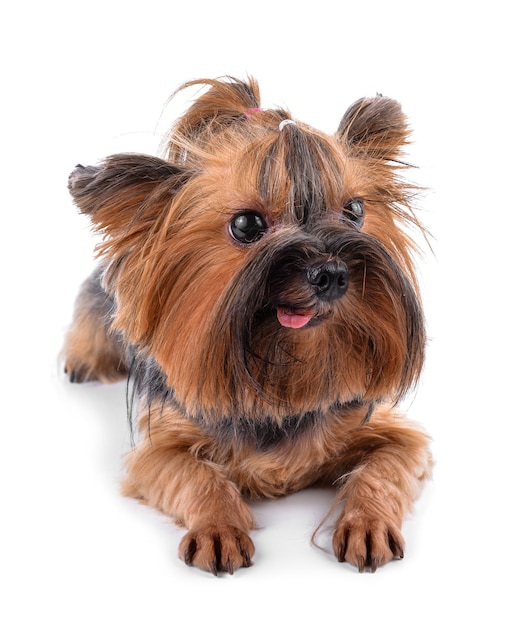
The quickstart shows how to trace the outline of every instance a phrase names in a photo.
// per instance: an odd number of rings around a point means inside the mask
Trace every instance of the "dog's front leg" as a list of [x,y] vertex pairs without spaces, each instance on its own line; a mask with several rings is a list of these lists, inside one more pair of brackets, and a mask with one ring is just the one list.
[[361,572],[368,566],[373,572],[381,565],[395,558],[404,558],[404,542],[401,532],[403,518],[410,510],[414,501],[420,493],[423,483],[431,474],[432,464],[428,437],[414,426],[387,409],[378,409],[369,423],[354,431],[342,466],[346,470],[340,479],[341,485],[339,498],[343,504],[343,510],[336,522],[333,540],[333,550],[339,561],[346,561],[356,566]]
[[179,416],[176,412],[165,409],[156,409],[146,414],[142,422],[146,431],[140,444],[129,453],[127,461],[127,476],[123,485],[123,493],[128,496],[135,497],[160,510],[189,529],[180,544],[179,555],[186,563],[195,565],[214,574],[221,570],[231,574],[240,567],[250,567],[255,548],[248,532],[255,526],[252,512],[242,499],[238,489],[234,483],[229,480],[223,467],[209,459],[207,453],[213,442],[204,436],[197,427]]

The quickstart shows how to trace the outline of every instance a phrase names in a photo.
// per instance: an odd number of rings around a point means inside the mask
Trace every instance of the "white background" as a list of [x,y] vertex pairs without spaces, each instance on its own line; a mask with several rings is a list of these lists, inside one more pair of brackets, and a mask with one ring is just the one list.
[[[519,340],[520,114],[518,17],[512,0],[413,2],[392,1],[321,2],[132,2],[36,2],[6,3],[0,11],[1,106],[2,341],[0,619],[6,625],[305,623],[472,624],[519,624],[520,553]],[[67,195],[67,175],[77,162],[90,163],[118,150],[156,153],[161,133],[179,112],[164,105],[173,89],[189,78],[253,74],[260,81],[264,106],[286,105],[296,117],[332,133],[346,108],[358,97],[379,92],[400,100],[415,132],[409,159],[421,168],[412,177],[430,189],[423,199],[421,217],[432,232],[434,255],[427,250],[421,268],[430,340],[427,365],[421,385],[404,407],[431,432],[437,464],[434,477],[404,528],[407,545],[406,559],[365,575],[310,545],[310,535],[328,508],[333,494],[314,490],[253,507],[262,529],[254,533],[257,551],[253,568],[217,578],[186,566],[176,556],[182,531],[158,514],[118,495],[121,457],[129,447],[123,386],[70,386],[59,371],[57,357],[79,283],[91,269],[94,240]]]

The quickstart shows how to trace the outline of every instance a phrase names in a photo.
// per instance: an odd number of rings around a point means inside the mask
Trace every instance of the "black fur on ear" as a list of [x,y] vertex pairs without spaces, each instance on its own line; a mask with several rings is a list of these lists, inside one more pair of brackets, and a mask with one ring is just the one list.
[[170,198],[187,177],[186,172],[176,166],[156,157],[138,154],[118,154],[109,157],[96,166],[87,166],[77,165],[69,176],[68,187],[73,198],[80,211],[91,216],[95,223],[105,222],[111,218],[121,219],[124,213],[129,213],[128,219],[132,218],[147,199],[153,197],[156,202],[159,194]]
[[406,118],[399,103],[395,100],[378,95],[372,98],[363,98],[355,102],[345,113],[340,123],[337,133],[340,139],[346,143],[352,153],[358,157],[382,160],[395,161],[399,159],[403,146],[408,144],[409,130]]

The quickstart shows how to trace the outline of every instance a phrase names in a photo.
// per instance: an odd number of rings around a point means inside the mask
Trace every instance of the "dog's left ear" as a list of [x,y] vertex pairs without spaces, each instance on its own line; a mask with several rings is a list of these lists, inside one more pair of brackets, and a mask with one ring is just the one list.
[[357,157],[389,161],[395,160],[400,156],[402,147],[408,142],[409,131],[406,118],[399,103],[392,99],[381,96],[377,96],[373,98],[364,98],[357,101],[347,110],[342,119],[337,132],[339,137]]

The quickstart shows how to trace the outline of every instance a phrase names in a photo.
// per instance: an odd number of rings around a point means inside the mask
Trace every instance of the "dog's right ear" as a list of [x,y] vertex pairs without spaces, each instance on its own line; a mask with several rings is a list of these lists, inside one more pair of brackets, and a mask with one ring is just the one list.
[[128,233],[129,226],[140,224],[141,228],[149,227],[158,217],[158,212],[171,203],[172,197],[187,178],[186,173],[177,166],[155,157],[137,154],[120,154],[109,157],[96,166],[86,166],[78,165],[69,176],[68,189],[80,211],[88,215],[98,230],[113,235],[125,229]]

